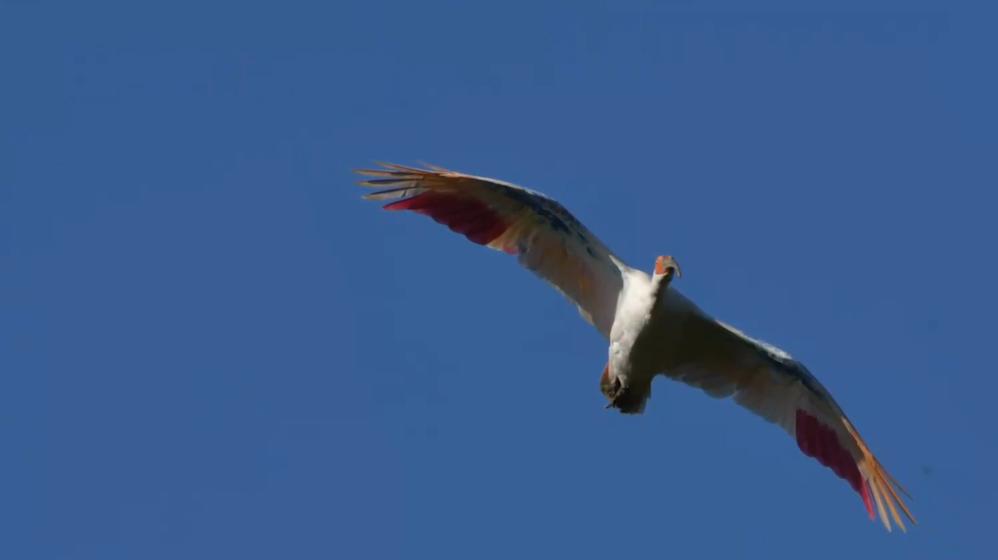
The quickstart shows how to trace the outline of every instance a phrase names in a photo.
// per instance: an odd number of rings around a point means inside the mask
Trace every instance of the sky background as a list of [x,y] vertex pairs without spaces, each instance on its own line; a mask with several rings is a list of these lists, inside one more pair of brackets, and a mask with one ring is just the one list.
[[[997,83],[994,14],[951,2],[677,2],[465,3],[407,2],[61,2],[0,0],[0,330],[0,557],[17,559],[690,557],[843,558],[992,558],[998,488],[995,340]],[[829,470],[804,457],[785,434],[734,405],[662,379],[641,418],[606,411],[597,383],[606,357],[605,341],[557,294],[502,254],[484,250],[418,216],[386,213],[361,199],[350,170],[376,161],[429,162],[530,186],[559,199],[627,262],[650,270],[657,254],[674,254],[684,268],[677,286],[709,312],[796,355],[832,390],[884,463],[911,491],[920,525],[906,535],[888,534],[867,519],[859,497]]]

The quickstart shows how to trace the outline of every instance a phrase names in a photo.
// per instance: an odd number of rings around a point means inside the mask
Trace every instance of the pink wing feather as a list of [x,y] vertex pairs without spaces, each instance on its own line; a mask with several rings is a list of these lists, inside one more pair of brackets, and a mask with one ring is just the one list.
[[661,367],[666,376],[699,388],[716,398],[733,396],[737,403],[764,418],[781,426],[795,439],[801,451],[831,469],[859,494],[872,519],[877,511],[884,526],[890,531],[892,521],[903,530],[907,529],[898,510],[912,523],[917,522],[900,494],[908,494],[878,461],[832,396],[803,365],[778,348],[748,337],[735,329],[715,320],[690,304],[693,310],[685,321],[682,337],[677,350]]
[[438,168],[421,169],[391,164],[381,164],[382,169],[363,169],[356,172],[376,178],[363,181],[360,185],[384,189],[365,196],[374,200],[394,200],[383,207],[387,210],[407,210],[426,215],[476,243],[518,256],[520,263],[546,280],[577,305],[583,317],[608,338],[613,321],[618,296],[623,284],[620,266],[624,266],[601,242],[559,203],[539,193],[497,180],[474,176]]

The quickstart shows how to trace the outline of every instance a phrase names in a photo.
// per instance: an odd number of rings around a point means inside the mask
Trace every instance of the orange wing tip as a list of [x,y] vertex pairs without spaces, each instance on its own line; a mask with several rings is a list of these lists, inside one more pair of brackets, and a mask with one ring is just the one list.
[[428,163],[429,162],[421,161],[418,164],[422,165],[425,170],[431,171],[437,173],[453,173],[453,171],[443,167]]
[[386,162],[378,161],[374,161],[375,165],[379,166],[392,173],[403,172],[419,174],[424,174],[430,171],[429,170]]
[[860,496],[871,519],[875,519],[878,512],[881,521],[888,531],[892,530],[892,521],[903,531],[907,530],[900,513],[898,507],[912,524],[916,523],[915,518],[894,486],[904,491],[884,469],[868,451],[862,441],[856,441],[864,457],[858,461],[842,444],[836,432],[805,410],[797,409],[795,428],[797,442],[802,452],[830,468],[840,477],[846,480]]
[[381,169],[359,168],[352,171],[357,174],[366,176],[385,177],[390,177],[394,175],[394,172]]
[[[880,517],[887,530],[891,531],[891,519],[905,533],[907,528],[904,522],[904,518],[914,525],[918,522],[897,490],[899,489],[907,495],[903,488],[895,489],[896,482],[872,455],[867,455],[867,463],[865,468],[866,480],[872,489]],[[903,516],[898,512],[899,507]]]
[[[354,169],[353,172],[360,175],[385,178],[384,181],[393,180],[413,180],[430,175],[434,175],[438,173],[437,169],[423,169],[382,162],[375,162],[375,165],[380,166],[380,169],[368,168],[362,168]],[[367,183],[367,181],[360,183],[363,184]]]

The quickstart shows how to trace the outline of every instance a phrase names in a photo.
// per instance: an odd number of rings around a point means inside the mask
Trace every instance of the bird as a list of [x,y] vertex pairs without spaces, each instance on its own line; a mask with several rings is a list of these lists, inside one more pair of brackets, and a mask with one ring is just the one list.
[[911,495],[882,466],[832,395],[804,365],[779,348],[749,336],[704,312],[673,285],[682,272],[673,256],[658,256],[650,273],[626,265],[560,203],[542,193],[499,180],[462,173],[427,164],[417,167],[378,162],[375,168],[354,170],[365,177],[359,185],[376,189],[362,198],[386,202],[382,208],[389,211],[409,211],[427,216],[473,242],[517,257],[520,264],[546,281],[578,307],[579,313],[609,341],[608,357],[599,379],[599,388],[607,400],[606,406],[626,414],[641,414],[650,396],[653,379],[660,375],[693,386],[716,398],[732,397],[736,403],[788,432],[803,453],[829,468],[858,493],[871,520],[878,517],[888,532],[895,525],[905,532],[904,518],[914,525],[917,521],[903,498]]

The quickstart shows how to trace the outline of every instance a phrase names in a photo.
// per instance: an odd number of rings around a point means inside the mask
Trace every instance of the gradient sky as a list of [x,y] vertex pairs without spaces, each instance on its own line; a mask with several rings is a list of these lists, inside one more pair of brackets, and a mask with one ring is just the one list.
[[[0,435],[3,443],[0,557],[21,559],[298,558],[992,558],[998,464],[995,347],[997,73],[993,15],[950,2],[752,2],[580,2],[548,4],[397,2],[62,2],[0,1]],[[859,497],[829,470],[804,457],[786,435],[734,405],[661,379],[645,416],[628,418],[604,409],[598,384],[606,343],[560,296],[500,253],[485,251],[419,216],[390,214],[360,200],[350,169],[377,161],[429,162],[527,185],[559,199],[627,262],[650,269],[657,254],[674,254],[684,268],[677,286],[711,313],[796,355],[834,392],[886,466],[910,489],[921,524],[906,535],[888,534],[867,519]]]

